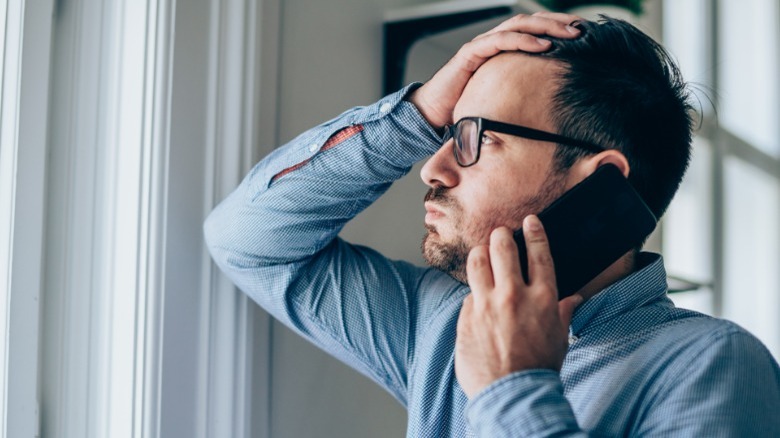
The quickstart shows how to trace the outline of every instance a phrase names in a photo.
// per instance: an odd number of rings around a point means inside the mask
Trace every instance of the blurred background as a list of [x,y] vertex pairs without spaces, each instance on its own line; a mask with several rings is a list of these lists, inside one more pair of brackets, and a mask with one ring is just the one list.
[[[212,264],[203,244],[201,224],[208,212],[237,185],[253,164],[281,143],[355,105],[367,105],[381,97],[389,74],[399,85],[428,79],[463,43],[513,14],[599,2],[468,0],[3,0],[0,5],[0,374],[2,437],[403,437],[407,413],[394,399],[364,378],[275,323],[234,288]],[[780,103],[780,3],[773,0],[613,0],[610,6],[586,6],[573,11],[589,18],[601,12],[629,19],[668,48],[694,86],[701,113],[691,166],[681,190],[647,248],[664,254],[676,304],[735,321],[759,337],[776,357],[780,357]],[[347,240],[375,247],[392,258],[422,263],[419,247],[424,232],[420,165],[342,231]],[[430,25],[455,14],[488,19],[432,34]]]

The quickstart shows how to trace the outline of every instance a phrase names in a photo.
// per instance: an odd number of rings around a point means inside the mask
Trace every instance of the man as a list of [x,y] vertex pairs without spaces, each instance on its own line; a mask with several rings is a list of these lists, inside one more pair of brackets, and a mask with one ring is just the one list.
[[[612,19],[568,25],[578,18],[560,13],[515,17],[468,43],[424,86],[412,85],[368,107],[356,108],[304,133],[260,162],[239,186],[210,216],[205,225],[206,240],[216,262],[244,292],[293,330],[376,381],[409,409],[408,436],[548,436],[553,435],[780,436],[780,370],[768,352],[754,337],[733,324],[674,307],[668,298],[661,256],[631,250],[570,298],[558,302],[554,269],[544,231],[535,214],[602,165],[614,164],[630,181],[656,215],[662,216],[681,180],[690,156],[691,122],[685,87],[675,66],[661,48],[632,26]],[[336,236],[344,224],[371,203],[418,161],[432,154],[420,175],[431,188],[426,198],[424,254],[432,269],[387,259],[371,249],[346,243]],[[538,141],[497,131],[478,132],[464,117],[477,117],[546,131],[607,148],[597,153],[571,145]],[[528,284],[523,279],[511,231],[523,226],[529,258]]]

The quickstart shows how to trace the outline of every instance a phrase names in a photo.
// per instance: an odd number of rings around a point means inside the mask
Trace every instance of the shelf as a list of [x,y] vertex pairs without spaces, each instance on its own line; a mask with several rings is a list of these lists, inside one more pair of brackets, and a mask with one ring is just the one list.
[[402,85],[409,51],[413,44],[426,37],[504,15],[516,13],[532,13],[543,9],[533,2],[522,0],[451,0],[389,11],[385,14],[383,26],[384,42],[383,94],[388,94],[399,89]]

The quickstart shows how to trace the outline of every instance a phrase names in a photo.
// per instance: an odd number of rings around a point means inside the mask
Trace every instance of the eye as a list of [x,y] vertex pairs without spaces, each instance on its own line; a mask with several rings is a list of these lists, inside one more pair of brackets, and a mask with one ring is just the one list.
[[496,140],[488,135],[484,133],[483,134],[481,140],[482,145],[490,145],[496,143]]

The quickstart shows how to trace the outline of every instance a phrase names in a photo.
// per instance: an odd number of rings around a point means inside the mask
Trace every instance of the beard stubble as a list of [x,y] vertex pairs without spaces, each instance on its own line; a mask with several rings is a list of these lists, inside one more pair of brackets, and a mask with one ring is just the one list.
[[[473,230],[463,229],[463,209],[456,200],[450,196],[448,187],[433,187],[426,193],[425,200],[445,208],[457,234],[454,240],[449,242],[442,241],[435,227],[426,223],[426,233],[422,240],[421,249],[424,258],[429,265],[448,274],[463,284],[468,284],[466,265],[469,253],[474,245],[467,242],[468,237],[478,241],[481,236],[467,236],[480,232],[489,234],[496,226],[486,226],[491,229]],[[537,214],[565,192],[565,173],[557,172],[548,177],[544,185],[539,192],[513,208],[507,218],[501,218],[504,223],[521,222],[528,214]],[[485,227],[485,224],[474,224],[478,227]]]

